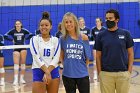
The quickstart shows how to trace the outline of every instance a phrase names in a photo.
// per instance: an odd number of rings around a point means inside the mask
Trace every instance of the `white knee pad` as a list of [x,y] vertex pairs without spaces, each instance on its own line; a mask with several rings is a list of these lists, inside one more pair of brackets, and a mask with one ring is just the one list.
[[5,73],[5,72],[4,68],[0,68],[0,73]]
[[19,64],[14,64],[14,70],[19,70]]
[[23,71],[26,67],[25,64],[21,64],[21,68]]

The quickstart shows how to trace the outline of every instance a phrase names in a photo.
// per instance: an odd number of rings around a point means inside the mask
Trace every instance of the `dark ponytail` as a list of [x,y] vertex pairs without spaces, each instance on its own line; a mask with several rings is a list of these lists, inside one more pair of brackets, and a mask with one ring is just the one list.
[[44,12],[42,13],[42,17],[40,21],[40,22],[45,19],[46,20],[48,20],[52,26],[52,20],[50,18],[50,14],[48,12]]
[[50,19],[50,14],[47,12],[43,12],[42,15],[42,19]]

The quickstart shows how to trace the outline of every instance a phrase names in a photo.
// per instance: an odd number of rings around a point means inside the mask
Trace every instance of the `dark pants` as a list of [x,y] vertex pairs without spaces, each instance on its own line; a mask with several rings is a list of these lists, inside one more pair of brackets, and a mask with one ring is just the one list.
[[90,89],[89,76],[88,76],[81,78],[71,78],[64,76],[62,76],[63,82],[66,92],[67,93],[76,93],[76,86],[78,88],[79,92],[80,93],[90,93]]

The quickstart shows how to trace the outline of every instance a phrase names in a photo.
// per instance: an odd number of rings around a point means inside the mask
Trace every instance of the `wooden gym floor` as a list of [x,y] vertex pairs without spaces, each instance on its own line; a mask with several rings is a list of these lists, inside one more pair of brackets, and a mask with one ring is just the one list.
[[[5,78],[6,85],[4,86],[0,86],[0,93],[32,93],[31,88],[32,90],[32,70],[29,68],[26,70],[25,79],[27,83],[23,85],[15,86],[12,85],[13,79],[13,69],[6,69],[6,73]],[[132,76],[130,91],[130,93],[140,93],[140,65],[138,66],[139,65],[134,65],[132,74],[131,78]],[[89,67],[90,81],[90,93],[100,93],[99,83],[95,81],[94,83],[93,80],[93,66],[91,66]],[[61,80],[59,89],[59,93],[65,93],[64,87],[62,82],[62,78]],[[62,70],[60,70],[60,73],[62,73]],[[77,93],[79,93],[78,90]]]

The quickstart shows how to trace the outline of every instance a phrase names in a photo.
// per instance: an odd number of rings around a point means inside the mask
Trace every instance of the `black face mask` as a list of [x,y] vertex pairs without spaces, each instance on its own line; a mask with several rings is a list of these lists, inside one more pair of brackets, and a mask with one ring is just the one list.
[[106,23],[107,28],[111,28],[115,27],[116,23],[113,21],[107,20]]

